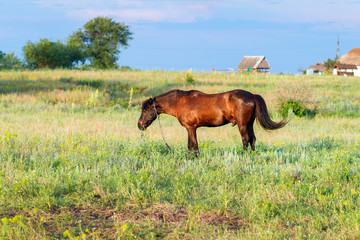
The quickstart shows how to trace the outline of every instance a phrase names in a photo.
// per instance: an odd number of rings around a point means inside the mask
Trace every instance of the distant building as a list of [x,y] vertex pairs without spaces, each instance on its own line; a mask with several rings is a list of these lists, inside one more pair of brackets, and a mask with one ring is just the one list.
[[323,63],[318,62],[318,63],[314,64],[316,65],[312,65],[307,69],[306,70],[306,74],[308,75],[312,75],[316,74],[323,75],[327,70]]
[[[338,61],[341,64],[337,64],[337,68],[334,68],[333,73],[335,75],[341,75],[356,76],[360,77],[360,48],[354,48],[346,54],[339,58]],[[344,65],[349,65],[347,66],[342,66]],[[354,68],[355,65],[355,70]]]
[[258,72],[267,73],[271,69],[269,64],[265,56],[244,56],[239,65],[238,66],[238,72]]
[[355,71],[359,68],[355,65],[348,64],[344,64],[338,63],[340,64],[335,64],[333,70],[333,75],[346,76],[355,76]]

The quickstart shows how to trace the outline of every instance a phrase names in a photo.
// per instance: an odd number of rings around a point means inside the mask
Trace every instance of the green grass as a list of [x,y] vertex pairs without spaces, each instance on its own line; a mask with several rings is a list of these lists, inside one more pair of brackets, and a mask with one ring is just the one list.
[[[359,87],[357,78],[225,74],[191,73],[195,81],[190,84],[184,80],[185,72],[150,71],[146,72],[115,72],[40,71],[36,72],[0,72],[0,112],[0,239],[56,239],[60,238],[77,239],[311,239],[360,239],[360,175],[359,168],[360,152]],[[311,98],[320,112],[313,118],[293,118],[284,129],[269,133],[256,126],[257,143],[255,152],[243,152],[237,128],[229,126],[199,129],[200,157],[195,158],[187,153],[187,133],[172,116],[161,116],[165,137],[176,153],[171,153],[163,143],[159,127],[156,121],[144,134],[137,129],[137,119],[140,115],[139,104],[143,99],[174,88],[197,89],[207,92],[217,92],[238,88],[243,88],[263,95],[275,120],[282,118],[277,111],[279,92],[291,96],[291,89],[305,83],[309,88],[306,98]]]

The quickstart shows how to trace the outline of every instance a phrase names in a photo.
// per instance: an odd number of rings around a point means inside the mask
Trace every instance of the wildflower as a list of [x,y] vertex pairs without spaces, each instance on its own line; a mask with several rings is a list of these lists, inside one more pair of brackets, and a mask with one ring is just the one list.
[[26,185],[30,184],[29,183],[29,179],[28,178],[24,178],[23,180],[23,184]]
[[71,235],[71,232],[70,234],[69,230],[67,230],[63,232],[63,236],[65,237],[69,237],[70,239]]
[[8,223],[9,220],[5,217],[1,219],[1,222],[4,224]]
[[24,218],[24,216],[20,214],[21,215],[17,215],[10,219],[10,222],[15,223],[21,223],[23,218]]
[[122,232],[125,232],[128,226],[125,224],[126,225],[122,225],[121,228]]

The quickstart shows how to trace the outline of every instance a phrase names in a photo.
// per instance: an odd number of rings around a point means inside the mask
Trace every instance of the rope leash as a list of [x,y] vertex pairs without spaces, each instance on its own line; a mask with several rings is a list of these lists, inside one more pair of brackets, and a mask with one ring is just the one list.
[[156,115],[158,119],[159,126],[162,136],[163,141],[166,147],[174,154],[175,152],[171,149],[166,140],[163,132],[160,120],[160,116],[157,112],[156,105],[155,106],[155,101],[154,99],[153,103]]

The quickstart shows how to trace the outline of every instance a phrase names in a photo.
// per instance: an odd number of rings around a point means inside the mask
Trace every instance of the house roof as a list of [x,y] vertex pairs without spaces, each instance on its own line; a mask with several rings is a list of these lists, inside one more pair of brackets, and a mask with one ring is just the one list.
[[325,68],[324,63],[319,62],[314,65],[312,65],[307,69],[313,69],[314,71],[325,72],[327,71],[326,66]]
[[254,69],[270,69],[270,66],[268,62],[265,57],[266,56],[244,56],[239,65],[238,66],[239,69],[246,69],[249,67],[253,68]]
[[356,65],[350,64],[343,64],[339,63],[341,64],[336,64],[335,63],[334,68],[343,69],[357,69]]
[[360,48],[354,48],[346,54],[339,58],[338,61],[343,64],[350,64],[358,66],[360,66]]

